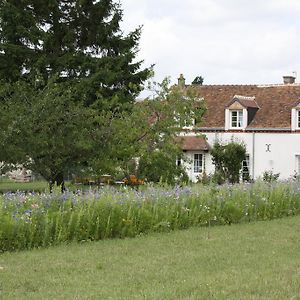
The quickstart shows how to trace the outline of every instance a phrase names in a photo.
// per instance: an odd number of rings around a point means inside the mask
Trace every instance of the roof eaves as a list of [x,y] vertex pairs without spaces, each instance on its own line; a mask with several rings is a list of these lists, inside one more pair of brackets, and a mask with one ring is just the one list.
[[220,131],[218,132],[223,131],[225,130],[225,127],[197,127],[193,129],[195,130],[193,131],[217,131],[215,132]]
[[277,131],[275,132],[281,131],[285,132],[287,131],[291,131],[291,127],[285,127],[277,128],[273,127],[275,128],[268,127],[270,128],[265,127],[267,128],[258,128],[252,127],[248,127],[244,130],[247,131],[252,131],[250,132],[255,131]]
[[291,107],[294,108],[300,104],[300,99],[296,101],[291,104]]

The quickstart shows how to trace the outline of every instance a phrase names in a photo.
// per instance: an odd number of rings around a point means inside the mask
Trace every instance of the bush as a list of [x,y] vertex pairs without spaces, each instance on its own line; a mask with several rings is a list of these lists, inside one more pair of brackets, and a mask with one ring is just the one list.
[[263,174],[263,181],[270,183],[278,180],[279,176],[280,176],[280,173],[275,173],[272,171],[265,171]]
[[238,183],[240,178],[240,171],[242,167],[242,163],[246,158],[246,150],[245,145],[235,142],[231,142],[227,144],[223,145],[217,142],[215,143],[211,152],[213,164],[215,165],[215,176],[214,181],[221,184],[227,181],[230,183]]
[[163,151],[156,150],[146,156],[141,157],[139,164],[138,173],[141,178],[146,178],[148,182],[161,183],[165,183],[170,185],[174,185],[178,183],[188,182],[189,179],[184,169],[181,165],[175,165],[177,155],[176,151],[175,153]]

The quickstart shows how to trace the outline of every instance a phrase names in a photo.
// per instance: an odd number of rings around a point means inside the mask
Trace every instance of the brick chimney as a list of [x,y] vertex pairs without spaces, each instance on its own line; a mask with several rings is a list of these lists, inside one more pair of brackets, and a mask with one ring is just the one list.
[[292,75],[285,75],[287,76],[283,76],[283,80],[284,84],[294,84],[295,82],[296,76]]
[[178,79],[178,87],[183,88],[185,87],[185,79],[183,75],[184,74],[180,74],[180,77]]

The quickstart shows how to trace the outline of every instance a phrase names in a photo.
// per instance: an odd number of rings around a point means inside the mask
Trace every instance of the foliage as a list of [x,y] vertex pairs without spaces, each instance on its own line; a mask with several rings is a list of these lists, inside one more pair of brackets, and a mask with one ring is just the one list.
[[[114,147],[109,151],[104,151],[105,157],[100,152],[92,168],[99,173],[104,171],[112,174],[122,169],[127,177],[131,172],[140,177],[146,177],[148,180],[156,182],[161,181],[172,183],[181,178],[185,178],[185,173],[182,167],[177,167],[175,163],[177,158],[182,156],[182,152],[179,144],[174,143],[175,138],[182,129],[183,126],[188,126],[192,124],[193,118],[201,119],[205,109],[205,101],[199,101],[194,90],[189,88],[183,91],[177,87],[170,87],[170,81],[167,77],[162,83],[156,84],[151,87],[154,91],[154,95],[136,104],[130,112],[123,112],[120,117],[111,121],[110,132],[112,138],[111,142]],[[140,158],[139,166],[133,163],[133,158]]]
[[[174,143],[174,138],[181,130],[183,126],[189,126],[195,116],[200,120],[205,110],[204,100],[199,102],[194,90],[190,89],[184,91],[169,85],[169,79],[165,79],[161,84],[157,84],[155,96],[135,104],[130,111],[119,112],[117,118],[113,112],[100,112],[92,107],[85,107],[82,102],[74,103],[72,90],[73,86],[66,83],[49,82],[46,87],[37,94],[39,101],[34,98],[29,98],[36,104],[32,107],[27,106],[27,112],[18,123],[11,122],[6,131],[5,144],[18,146],[19,161],[23,161],[23,165],[37,173],[42,174],[44,178],[50,182],[58,181],[60,174],[74,173],[78,175],[81,171],[92,176],[107,173],[114,175],[121,172],[126,176],[135,173],[156,182],[162,180],[172,184],[177,180],[186,178],[183,168],[175,165],[176,158],[182,156],[180,145]],[[15,99],[15,105],[10,105],[10,108],[22,116],[22,103],[20,99]],[[140,169],[131,163],[134,157],[141,157]],[[18,86],[25,96],[28,90],[22,86]],[[165,163],[163,169],[158,165],[159,159]]]
[[149,153],[141,158],[139,162],[138,171],[141,177],[146,178],[148,182],[157,182],[166,183],[172,185],[177,183],[188,182],[188,178],[182,165],[176,165],[175,160],[181,158],[182,154],[182,150],[178,149],[178,146],[175,145],[176,149],[171,149],[168,147],[163,150],[157,150]]
[[38,247],[44,247],[70,241],[91,241],[109,238],[116,238],[133,237],[142,233],[157,231],[166,231],[200,225],[201,226],[238,223],[259,220],[267,220],[300,213],[300,193],[298,184],[294,183],[272,185],[259,182],[253,185],[227,186],[216,187],[212,186],[200,186],[193,189],[189,187],[179,188],[146,188],[139,190],[109,188],[77,194],[72,193],[58,194],[6,194],[0,197],[0,250],[5,251]]
[[238,183],[240,178],[240,171],[242,167],[242,163],[246,156],[246,149],[244,145],[236,142],[231,142],[227,144],[223,145],[218,142],[214,144],[214,145],[211,151],[212,159],[213,163],[215,166],[215,178],[216,182],[221,183],[225,182],[227,179],[231,183]]
[[9,107],[18,113],[19,117],[17,121],[13,118],[6,131],[5,144],[17,148],[19,157],[12,155],[19,162],[25,167],[40,175],[52,185],[56,181],[58,185],[63,184],[65,176],[69,173],[81,167],[92,153],[94,144],[91,135],[94,128],[93,119],[96,114],[94,110],[84,107],[81,102],[74,103],[67,83],[58,83],[48,82],[47,86],[42,90],[33,93],[22,87],[23,94],[26,98],[28,92],[31,96],[28,101],[34,105],[22,105],[18,99]]
[[202,85],[204,81],[204,78],[201,76],[196,76],[194,80],[192,82],[193,85]]
[[112,0],[86,1],[73,0],[69,1],[41,1],[30,0],[26,1],[1,1],[0,12],[1,31],[0,40],[0,79],[6,82],[16,82],[20,80],[30,82],[37,87],[41,88],[47,84],[48,80],[54,76],[59,76],[59,81],[69,81],[76,82],[77,97],[87,105],[91,105],[97,98],[97,93],[101,98],[100,105],[102,109],[118,107],[122,104],[133,102],[135,97],[141,89],[142,82],[149,77],[149,69],[140,70],[141,62],[134,62],[137,52],[138,42],[140,35],[140,27],[127,35],[123,34],[120,28],[120,23],[122,19],[122,11],[119,4]]
[[50,186],[55,182],[63,185],[67,172],[76,172],[89,167],[90,160],[94,159],[96,149],[103,154],[112,148],[110,125],[113,119],[118,118],[123,111],[130,111],[136,97],[142,89],[142,84],[151,74],[150,69],[141,69],[141,61],[136,61],[137,50],[140,33],[140,28],[124,36],[119,26],[123,16],[120,5],[111,0],[89,1],[38,1],[30,0],[28,1],[1,1],[0,6],[0,107],[0,161],[5,161],[7,165],[20,163],[40,174],[50,182]]
[[[136,157],[149,161],[155,148],[164,157],[169,159],[167,174],[159,177],[169,182],[174,181],[170,176],[172,168],[171,161],[179,151],[177,147],[170,147],[177,132],[193,118],[203,114],[203,103],[198,103],[199,108],[195,113],[195,95],[190,90],[184,91],[169,87],[169,80],[159,84],[156,96],[136,105],[134,101],[141,90],[144,82],[151,74],[151,69],[141,69],[141,61],[136,61],[137,50],[141,27],[125,36],[120,29],[122,11],[119,4],[112,0],[88,1],[73,0],[69,1],[58,0],[53,2],[28,0],[30,1],[2,1],[0,5],[0,106],[0,125],[2,130],[0,134],[0,160],[5,162],[5,166],[22,165],[43,176],[50,184],[50,191],[55,182],[64,189],[64,181],[67,174],[88,174],[92,176],[108,173],[122,172],[128,176],[132,159]],[[179,177],[177,171],[173,175]]]
[[277,181],[280,175],[280,173],[275,173],[271,170],[269,171],[265,171],[263,174],[263,181],[271,183],[272,182]]

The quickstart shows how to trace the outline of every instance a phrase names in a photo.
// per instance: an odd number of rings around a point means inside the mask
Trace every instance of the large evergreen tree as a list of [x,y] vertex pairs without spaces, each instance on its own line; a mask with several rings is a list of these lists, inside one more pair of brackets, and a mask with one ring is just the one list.
[[[110,130],[104,120],[111,120],[121,112],[130,108],[135,98],[142,88],[142,83],[149,77],[150,69],[141,69],[141,62],[136,60],[137,49],[140,33],[139,28],[125,36],[119,27],[122,17],[122,11],[119,4],[111,0],[0,0],[0,84],[4,87],[0,91],[0,104],[7,109],[1,111],[1,120],[2,134],[0,134],[1,146],[6,154],[9,146],[10,154],[0,158],[13,163],[19,162],[26,163],[33,169],[44,175],[49,182],[61,182],[67,168],[71,168],[81,162],[87,163],[89,156],[93,154],[92,145],[97,145],[101,151],[99,139],[110,136],[104,133]],[[70,112],[73,108],[76,113],[75,119]],[[90,129],[88,134],[81,129],[85,127]],[[78,153],[71,155],[70,147]],[[108,140],[102,140],[102,145],[107,145]],[[80,156],[82,147],[85,158]],[[50,140],[51,147],[45,151]],[[79,132],[77,141],[75,132]],[[81,140],[82,134],[87,135]],[[60,109],[53,109],[54,105]]]
[[140,35],[140,27],[125,37],[120,28],[120,22],[122,18],[122,11],[119,5],[111,0],[21,0],[1,0],[0,11],[0,79],[12,82],[22,79],[30,81],[41,87],[45,85],[50,77],[56,75],[61,81],[72,80],[77,83],[77,96],[89,105],[95,101],[97,95],[101,95],[102,102],[110,106],[117,106],[121,103],[131,102],[140,90],[143,82],[149,75],[149,69],[140,70],[141,62],[133,62],[136,56],[138,42]]

